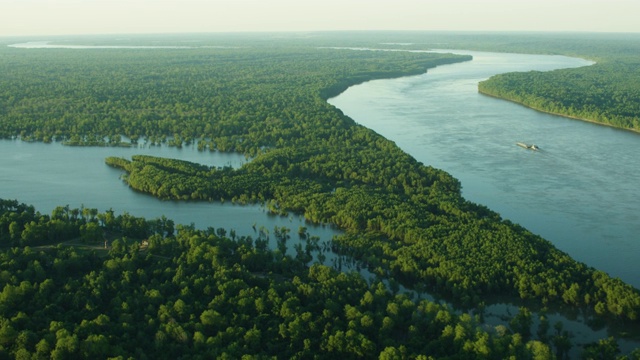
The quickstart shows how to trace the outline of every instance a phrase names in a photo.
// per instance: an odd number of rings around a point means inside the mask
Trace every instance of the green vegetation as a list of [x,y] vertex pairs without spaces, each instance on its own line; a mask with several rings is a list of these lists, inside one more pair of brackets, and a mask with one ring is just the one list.
[[[449,174],[417,162],[391,142],[351,120],[324,101],[351,85],[372,79],[417,74],[432,66],[470,59],[462,56],[401,52],[337,50],[272,40],[266,44],[252,41],[250,47],[177,50],[0,50],[0,136],[81,145],[122,145],[122,135],[134,142],[144,141],[181,146],[194,143],[203,151],[237,151],[253,159],[239,169],[211,168],[189,162],[145,156],[106,159],[107,164],[124,169],[129,187],[164,199],[251,202],[263,202],[274,213],[296,212],[315,222],[333,223],[346,232],[332,241],[336,251],[360,260],[381,278],[394,278],[411,289],[431,291],[472,309],[490,294],[523,299],[539,307],[552,305],[588,310],[586,314],[633,325],[640,321],[640,292],[616,278],[577,262],[545,240],[460,196],[461,184]],[[199,353],[208,357],[245,354],[305,358],[309,356],[415,357],[418,353],[439,357],[452,355],[494,358],[542,356],[554,348],[561,355],[567,347],[558,333],[555,346],[528,340],[526,312],[511,324],[517,334],[489,335],[463,314],[459,317],[439,306],[392,296],[378,284],[369,285],[356,275],[339,275],[322,266],[304,267],[305,262],[265,250],[262,239],[231,241],[219,233],[179,227],[176,235],[168,219],[151,223],[126,215],[120,220],[112,214],[94,215],[62,208],[53,217],[38,215],[33,208],[13,203],[3,206],[0,239],[11,246],[30,246],[77,238],[87,241],[116,237],[106,261],[95,253],[79,254],[73,249],[54,247],[42,252],[27,248],[7,249],[5,288],[23,295],[7,303],[4,315],[8,341],[0,343],[8,353],[59,351],[60,356],[101,356],[90,349],[111,349],[102,355],[135,357]],[[58,257],[65,276],[55,272],[51,278],[57,289],[67,289],[54,297],[35,296],[48,278],[32,278],[31,263],[55,264]],[[16,308],[24,299],[39,299],[32,312]],[[138,243],[125,239],[148,239],[149,247],[143,254]],[[629,100],[633,86],[615,86]],[[584,84],[606,77],[588,72]],[[30,342],[17,339],[26,330]]]
[[[33,225],[56,235],[40,237],[47,243],[73,240],[90,226],[98,230],[84,245],[98,248],[81,253],[81,247],[58,245],[39,247],[23,246],[3,249],[0,256],[0,356],[22,358],[138,358],[239,358],[243,356],[290,358],[325,358],[330,356],[344,358],[386,358],[426,356],[487,357],[531,356],[537,352],[551,352],[550,346],[509,331],[498,336],[481,329],[476,319],[467,314],[455,315],[449,308],[426,301],[415,303],[402,295],[392,295],[380,281],[368,284],[359,275],[339,273],[322,265],[306,266],[298,260],[266,249],[264,237],[231,239],[221,235],[224,231],[200,231],[178,225],[175,234],[172,226],[161,219],[153,221],[91,210],[58,208],[52,216],[40,215],[32,207],[0,199],[0,243],[29,244]],[[99,250],[105,237],[112,237],[110,250]],[[146,246],[141,246],[140,239],[146,239]]]
[[[283,214],[291,211],[303,214],[312,221],[336,224],[347,233],[333,240],[335,250],[364,261],[380,277],[391,277],[410,287],[433,291],[468,306],[480,303],[484,294],[500,294],[535,300],[542,304],[564,304],[570,306],[590,308],[599,314],[638,322],[640,295],[632,287],[573,260],[546,241],[518,226],[502,220],[498,215],[483,207],[468,202],[461,198],[457,181],[447,175],[414,162],[401,152],[390,149],[372,154],[357,152],[347,155],[342,149],[324,146],[327,154],[340,154],[348,160],[326,156],[304,157],[304,151],[271,150],[240,169],[209,169],[182,161],[136,155],[131,162],[117,158],[106,159],[108,164],[117,164],[128,172],[126,180],[132,188],[167,199],[231,199],[238,202],[265,201],[271,212]],[[361,144],[356,143],[357,136],[351,135],[347,138],[357,147],[376,142],[374,138],[363,139]],[[349,167],[358,163],[368,163],[367,169]],[[354,127],[358,131],[373,134],[364,128]]]
[[537,110],[640,132],[640,104],[638,100],[640,93],[640,38],[633,34],[532,34],[524,41],[514,36],[503,35],[490,37],[494,43],[481,41],[474,44],[470,44],[471,48],[478,48],[495,50],[497,45],[501,51],[535,52],[576,56],[594,60],[598,64],[586,67],[571,69],[562,69],[549,72],[531,72],[500,74],[480,83],[478,90],[482,93],[516,102]]
[[479,91],[485,94],[510,100],[538,110],[626,129],[640,131],[640,103],[637,99],[640,95],[640,78],[639,63],[615,61],[581,68],[558,70],[550,72],[540,72],[512,73],[497,75],[479,84]]
[[[60,140],[72,145],[120,145],[123,134],[135,143],[143,136],[153,144],[168,141],[176,147],[202,137],[210,142],[204,147],[213,150],[241,152],[254,155],[264,146],[273,147],[281,137],[305,136],[303,122],[322,113],[327,114],[330,107],[317,94],[326,97],[337,94],[353,84],[373,79],[423,73],[428,67],[471,59],[465,56],[378,52],[360,52],[315,48],[284,48],[280,46],[231,49],[70,51],[63,49],[1,49],[0,77],[0,137],[8,138],[19,134],[23,140],[49,141]],[[332,115],[325,120],[327,128],[333,126],[339,115],[332,109]]]
[[[560,55],[579,57],[595,61],[597,65],[573,69],[562,69],[550,72],[535,72],[500,74],[480,83],[479,92],[516,102],[537,110],[634,131],[640,131],[640,106],[638,100],[640,92],[640,36],[636,34],[608,33],[495,33],[460,32],[456,33],[428,33],[378,34],[387,47],[394,47],[393,43],[411,43],[401,48],[418,50],[433,48],[458,49],[537,54]],[[362,46],[371,46],[363,33],[351,40]]]
[[[508,327],[501,325],[487,331],[475,316],[465,313],[457,315],[448,307],[424,300],[415,302],[403,295],[394,295],[380,282],[374,281],[369,284],[356,274],[346,274],[318,264],[308,267],[300,260],[266,248],[267,239],[263,235],[233,239],[224,236],[224,229],[200,231],[187,226],[175,226],[166,219],[149,220],[88,209],[56,208],[51,216],[39,214],[33,207],[10,200],[0,200],[0,244],[28,244],[33,223],[48,235],[39,236],[40,246],[4,247],[0,254],[0,356],[8,358],[134,358],[138,359],[177,358],[201,359],[250,357],[305,358],[407,358],[430,359],[496,358],[541,359],[552,358],[554,351],[561,356],[573,345],[559,342],[562,337],[540,329],[540,339],[531,338],[531,313],[523,307]],[[611,360],[620,353],[615,339],[604,339],[587,347],[585,354],[593,357],[604,352]],[[93,228],[91,237],[82,238],[88,228]],[[105,238],[110,240],[109,249],[102,249]],[[275,236],[287,236],[284,230]],[[555,325],[558,334],[563,327]]]

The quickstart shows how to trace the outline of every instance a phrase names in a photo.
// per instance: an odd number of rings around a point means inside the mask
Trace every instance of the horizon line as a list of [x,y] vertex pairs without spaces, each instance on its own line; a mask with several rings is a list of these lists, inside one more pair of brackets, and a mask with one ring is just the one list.
[[205,35],[209,34],[213,35],[232,34],[253,34],[257,35],[272,34],[329,33],[394,33],[439,33],[462,34],[551,34],[588,34],[611,35],[640,35],[640,32],[610,31],[565,30],[433,30],[421,29],[423,30],[407,29],[336,29],[332,30],[249,30],[245,31],[237,30],[223,31],[186,31],[164,32],[131,32],[95,33],[68,33],[52,34],[4,35],[0,34],[0,38],[17,38],[40,37],[66,37],[77,36],[81,37],[96,36],[132,36],[175,35]]

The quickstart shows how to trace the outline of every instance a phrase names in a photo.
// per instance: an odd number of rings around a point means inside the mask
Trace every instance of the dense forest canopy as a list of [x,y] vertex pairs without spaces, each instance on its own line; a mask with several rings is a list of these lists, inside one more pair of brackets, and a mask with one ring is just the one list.
[[[272,133],[271,128],[283,121],[281,111],[287,111],[289,117],[310,117],[308,106],[319,100],[318,93],[326,96],[339,93],[351,84],[371,79],[422,73],[426,68],[469,58],[455,55],[423,55],[408,53],[358,52],[320,48],[283,48],[279,47],[204,49],[101,50],[95,51],[59,49],[5,49],[0,67],[3,76],[0,91],[0,137],[8,137],[20,134],[22,138],[43,141],[62,139],[72,144],[101,140],[105,136],[116,138],[122,135],[135,139],[144,136],[156,141],[171,135],[185,142],[197,138],[215,139],[217,150],[255,153],[260,146],[274,146],[283,132],[300,130],[281,128]],[[247,138],[266,131],[272,138],[258,140]],[[329,104],[316,104],[322,108]]]
[[[367,282],[355,273],[347,274],[319,264],[309,265],[306,256],[286,257],[280,250],[268,250],[265,236],[234,238],[226,236],[224,229],[196,230],[189,226],[175,225],[165,218],[150,220],[89,209],[56,208],[51,216],[43,215],[30,206],[9,200],[0,200],[0,240],[18,245],[0,250],[0,355],[4,358],[64,359],[71,358],[199,359],[276,358],[308,359],[337,358],[424,359],[447,358],[455,359],[480,358],[548,359],[555,354],[566,356],[573,347],[561,323],[551,324],[541,315],[537,334],[531,334],[532,314],[523,307],[508,324],[489,329],[482,325],[480,317],[469,313],[457,314],[449,307],[425,300],[413,301],[405,295],[392,293],[381,281]],[[618,345],[612,337],[588,345],[583,352],[588,356],[619,353]],[[279,241],[287,243],[287,231],[274,232]],[[104,239],[111,241],[109,250],[101,248]]]
[[[523,299],[539,307],[550,305],[585,310],[585,316],[631,324],[640,322],[640,292],[625,283],[576,261],[546,241],[480,205],[468,202],[460,195],[461,184],[449,174],[417,162],[391,142],[352,121],[324,100],[351,85],[372,79],[419,74],[431,67],[471,59],[465,56],[398,51],[357,51],[327,47],[334,46],[405,50],[426,48],[443,42],[426,34],[355,34],[349,38],[333,33],[312,35],[308,38],[238,35],[197,36],[199,46],[187,49],[96,49],[92,50],[0,48],[0,136],[73,145],[119,145],[144,141],[178,146],[195,142],[202,151],[237,151],[253,158],[240,169],[206,167],[182,161],[145,156],[106,159],[107,164],[126,170],[126,182],[134,189],[165,199],[252,202],[264,202],[273,213],[299,212],[311,221],[337,224],[346,234],[333,240],[334,250],[357,258],[382,278],[393,278],[410,288],[430,291],[470,308],[482,303],[488,294]],[[70,217],[35,215],[34,209],[10,205],[0,233],[3,243],[23,258],[27,246],[79,237],[87,241],[102,240],[106,223],[71,216],[74,226],[63,224]],[[227,331],[251,338],[248,327],[235,331],[232,326],[201,331],[191,318],[206,310],[195,302],[214,295],[204,292],[182,300],[183,309],[152,321],[145,317],[159,313],[155,307],[167,299],[175,309],[178,288],[173,284],[155,305],[137,314],[156,332],[159,320],[180,319],[156,334],[155,351],[180,351],[163,348],[198,335],[203,344]],[[609,42],[580,42],[567,52],[597,59],[607,70],[597,67],[579,69],[587,74],[575,91],[579,99],[597,81],[610,81],[606,73],[634,61],[622,47],[614,53]],[[388,350],[375,347],[376,341],[354,328],[335,328],[334,345],[310,343],[310,351],[346,349],[348,353],[371,357]],[[207,238],[215,244],[225,237],[184,229],[176,235],[157,237],[159,253],[149,254],[171,258],[175,266],[186,266],[190,245],[180,245],[194,237]],[[458,35],[458,46],[475,43],[475,48],[544,51],[543,35],[518,44],[516,37]],[[285,276],[303,279],[301,287],[312,292],[305,281],[317,267],[294,266],[294,271],[276,255],[258,254],[265,262],[259,272],[290,270]],[[158,259],[133,254],[139,243],[113,252],[114,260],[143,261],[126,265],[132,269],[141,268],[175,280],[176,274],[155,269]],[[48,328],[73,338],[76,330],[73,321],[113,310],[112,321],[119,310],[98,306],[91,316],[80,312],[77,319]],[[193,268],[211,275],[250,265],[234,256],[213,270],[195,260]],[[561,358],[567,352],[561,342],[547,341],[524,346],[523,351],[552,351]],[[408,348],[406,335],[390,347],[404,345],[408,358],[420,354],[447,356],[430,348]],[[278,284],[277,278],[256,277],[259,294]],[[305,340],[285,346],[292,356],[304,357]],[[139,231],[123,235],[141,241],[155,235],[141,224]],[[79,38],[73,44],[113,44],[115,40],[104,38]],[[92,257],[76,270],[102,269],[103,260]],[[635,88],[631,80],[614,86],[629,99]],[[507,356],[521,347],[502,344],[500,352],[476,354]],[[5,287],[47,280],[5,278]],[[155,44],[158,38],[149,36],[115,43]],[[45,339],[46,313],[31,338]],[[17,335],[13,319],[18,315],[13,307],[2,315]],[[267,315],[256,331],[266,333],[276,322]],[[227,354],[255,354],[249,344],[242,344]],[[307,317],[328,316],[319,304]],[[547,52],[561,52],[561,42],[550,43]],[[168,38],[162,44],[184,44],[181,37]],[[59,249],[50,256],[66,258],[69,250]],[[288,338],[287,325],[278,325],[281,337]],[[82,350],[80,335],[76,335],[75,354]],[[93,340],[113,345],[115,337]],[[19,220],[24,211],[38,219]],[[19,351],[8,342],[3,345],[8,352]],[[535,80],[544,84],[554,71]],[[25,351],[38,352],[34,341]],[[197,250],[205,254],[215,250],[208,247]],[[49,352],[55,342],[49,333]],[[69,289],[84,288],[75,282]],[[483,333],[470,330],[489,342]],[[208,310],[220,312],[215,303]],[[602,112],[609,108],[597,101]],[[634,79],[616,75],[615,80]],[[384,329],[384,320],[374,328]],[[362,348],[354,346],[354,335]],[[304,311],[293,318],[303,319]]]

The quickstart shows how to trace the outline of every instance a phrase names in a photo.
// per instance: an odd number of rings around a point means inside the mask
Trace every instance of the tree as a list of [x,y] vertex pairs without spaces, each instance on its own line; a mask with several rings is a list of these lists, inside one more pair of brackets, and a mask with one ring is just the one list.
[[533,323],[532,315],[529,309],[525,307],[520,307],[518,314],[511,319],[510,323],[511,329],[515,332],[520,333],[525,339],[531,336],[531,327]]
[[615,359],[620,352],[618,343],[612,336],[606,339],[602,339],[598,341],[585,346],[585,349],[581,357],[586,360],[611,360]]
[[103,229],[95,222],[89,222],[80,226],[80,237],[83,242],[99,242],[103,241]]

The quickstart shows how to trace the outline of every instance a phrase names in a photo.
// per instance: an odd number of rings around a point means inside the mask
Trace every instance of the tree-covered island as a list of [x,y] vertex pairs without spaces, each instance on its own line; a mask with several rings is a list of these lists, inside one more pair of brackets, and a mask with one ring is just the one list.
[[[578,309],[594,319],[637,325],[640,320],[640,295],[637,289],[574,260],[548,242],[481,205],[466,201],[461,195],[461,184],[447,173],[419,163],[388,140],[359,125],[326,102],[327,98],[363,81],[423,73],[430,67],[470,59],[462,56],[394,51],[356,51],[326,48],[322,40],[258,40],[250,37],[212,38],[226,47],[167,50],[134,50],[0,49],[0,137],[40,141],[62,141],[77,145],[120,144],[123,138],[179,146],[195,142],[202,151],[237,151],[253,159],[239,169],[207,167],[182,161],[148,156],[106,159],[107,164],[126,170],[126,182],[136,190],[169,200],[263,202],[273,213],[302,213],[309,221],[335,224],[346,232],[333,240],[333,250],[358,259],[381,278],[392,278],[415,291],[428,291],[471,309],[483,304],[488,295],[524,300],[538,308],[549,306]],[[6,356],[101,357],[260,357],[473,358],[565,358],[571,345],[560,327],[531,335],[529,310],[523,308],[508,327],[486,329],[470,315],[455,315],[451,309],[425,301],[417,303],[402,295],[395,296],[380,283],[369,284],[355,274],[340,274],[320,265],[310,265],[303,253],[295,259],[265,248],[263,239],[233,239],[221,231],[200,231],[164,220],[146,220],[124,215],[61,208],[51,216],[42,215],[29,206],[5,200],[0,215],[0,239],[5,246],[0,271],[2,286],[0,343]],[[107,237],[113,241],[109,252],[62,246],[33,249],[37,246],[74,240],[100,245]],[[585,354],[616,354],[615,339],[605,339],[585,349]],[[376,44],[361,38],[357,44]]]

